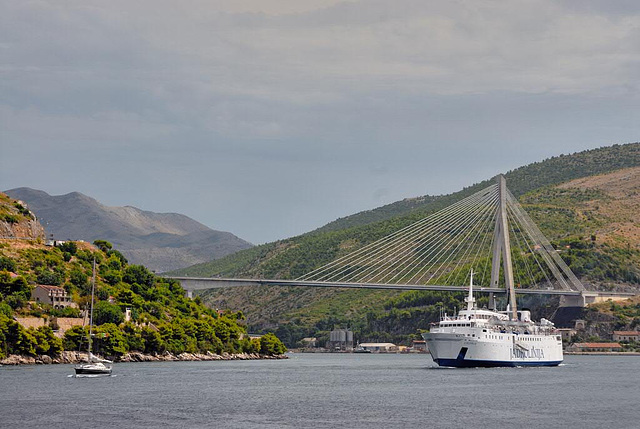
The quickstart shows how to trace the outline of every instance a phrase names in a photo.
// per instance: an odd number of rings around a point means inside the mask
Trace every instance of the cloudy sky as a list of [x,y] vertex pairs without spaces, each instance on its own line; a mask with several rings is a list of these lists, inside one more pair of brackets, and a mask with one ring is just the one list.
[[451,192],[498,173],[547,157],[611,144],[640,141],[640,1],[577,1],[279,0],[136,1],[126,0],[30,1],[0,0],[0,190],[26,186],[58,195],[78,190],[108,205],[131,205],[151,211],[184,213],[213,228],[230,231],[249,241],[260,243],[305,232],[340,217],[408,197]]

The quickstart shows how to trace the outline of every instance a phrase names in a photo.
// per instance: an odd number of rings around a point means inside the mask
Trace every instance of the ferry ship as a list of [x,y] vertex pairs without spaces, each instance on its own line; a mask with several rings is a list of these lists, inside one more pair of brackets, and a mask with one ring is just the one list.
[[472,270],[468,295],[465,299],[467,306],[466,310],[461,310],[458,315],[450,316],[443,314],[439,323],[433,324],[429,332],[422,334],[433,359],[439,366],[452,367],[482,367],[557,366],[563,361],[562,338],[555,328],[553,323],[543,318],[539,323],[534,323],[531,319],[529,310],[513,311],[507,306],[507,311],[493,311],[486,309],[478,309],[473,294],[473,272]]

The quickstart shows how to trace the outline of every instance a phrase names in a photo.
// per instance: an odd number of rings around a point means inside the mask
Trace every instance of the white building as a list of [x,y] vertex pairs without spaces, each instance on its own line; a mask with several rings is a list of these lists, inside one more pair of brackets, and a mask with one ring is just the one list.
[[366,351],[382,353],[387,352],[393,352],[397,351],[397,346],[392,343],[359,343],[358,348]]

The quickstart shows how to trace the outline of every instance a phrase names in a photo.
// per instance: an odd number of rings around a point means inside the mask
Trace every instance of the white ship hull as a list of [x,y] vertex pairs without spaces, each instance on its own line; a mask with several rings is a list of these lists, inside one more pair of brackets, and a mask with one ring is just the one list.
[[432,332],[423,334],[433,359],[439,366],[458,367],[531,366],[557,366],[563,361],[562,342],[558,335],[518,335],[511,333],[492,332],[477,328],[465,328],[457,330],[461,332]]

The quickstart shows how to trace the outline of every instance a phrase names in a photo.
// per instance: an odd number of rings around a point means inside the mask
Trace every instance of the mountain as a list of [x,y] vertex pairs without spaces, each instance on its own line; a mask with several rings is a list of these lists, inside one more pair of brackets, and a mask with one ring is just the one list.
[[83,240],[91,242],[97,239],[103,239],[109,241],[124,254],[131,263],[144,265],[158,273],[216,259],[244,249],[251,248],[251,244],[228,232],[214,230],[182,214],[144,211],[131,206],[121,207],[109,207],[88,196],[78,192],[55,196],[50,195],[43,191],[26,188],[17,188],[5,192],[11,197],[25,202],[45,226],[47,233],[60,240]]
[[[640,165],[640,143],[613,146],[556,157],[528,165],[506,173],[508,187],[555,245],[567,249],[561,255],[589,287],[608,289],[637,289],[640,282],[640,249],[634,237],[637,231],[635,198],[640,181],[635,169]],[[240,309],[248,313],[248,323],[252,331],[272,329],[290,346],[304,336],[322,336],[334,326],[351,326],[363,339],[404,341],[436,319],[442,306],[450,311],[461,305],[460,296],[431,292],[391,292],[385,291],[264,287],[260,288],[241,287],[207,291],[202,298],[213,306]],[[251,248],[218,260],[178,270],[172,274],[199,276],[227,276],[251,278],[295,278],[418,220],[489,185],[489,179],[450,195],[421,197],[402,201],[335,221],[307,234]],[[524,303],[539,310],[537,317],[551,317],[554,305],[549,301]],[[582,178],[592,178],[582,182],[571,182]],[[626,185],[616,182],[625,180]]]

